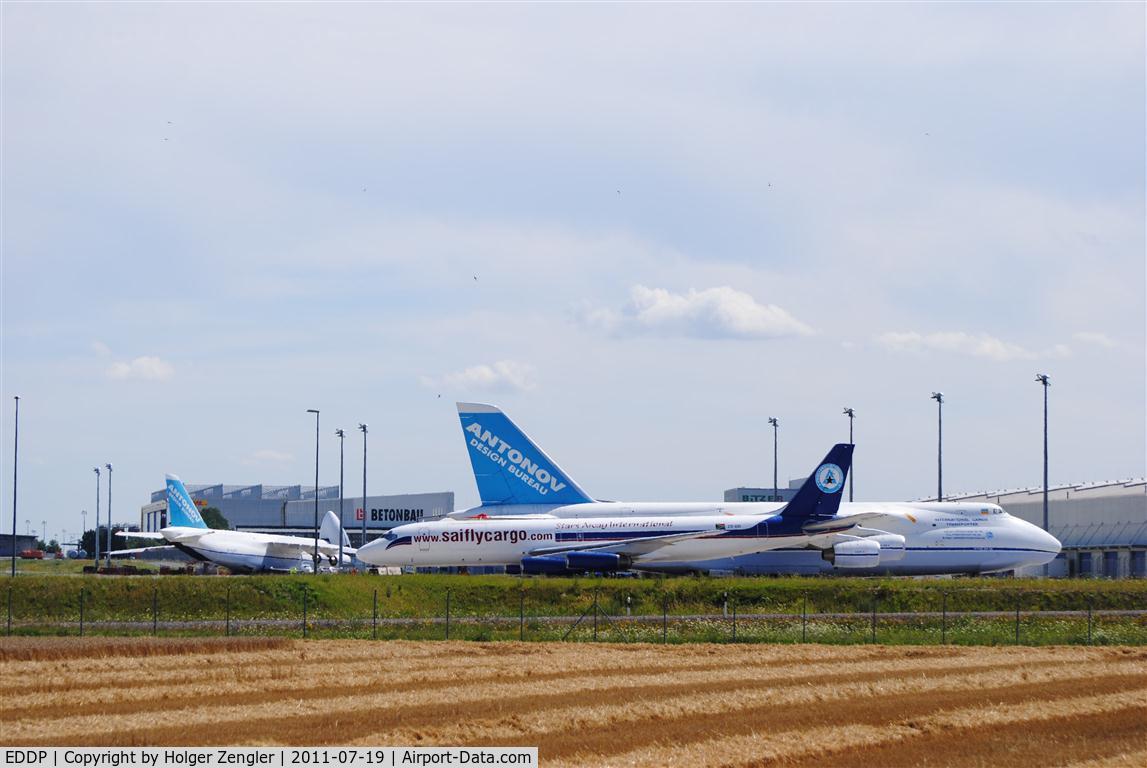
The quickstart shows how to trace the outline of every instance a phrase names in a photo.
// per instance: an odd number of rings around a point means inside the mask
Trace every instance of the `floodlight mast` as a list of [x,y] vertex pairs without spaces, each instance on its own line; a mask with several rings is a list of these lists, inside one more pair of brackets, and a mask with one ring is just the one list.
[[943,501],[942,486],[942,407],[944,400],[944,394],[941,392],[933,392],[930,397],[938,402],[938,460],[937,501]]
[[360,546],[365,546],[366,542],[367,496],[367,441],[368,425],[365,423],[360,423],[357,428],[362,432],[363,438],[363,461],[362,468],[363,472],[362,499],[363,497],[361,536]]
[[308,408],[306,412],[315,414],[315,474],[314,499],[313,544],[313,574],[318,576],[319,566],[319,548],[318,544],[319,536],[318,511],[319,473],[319,432],[320,410]]
[[768,417],[768,423],[774,428],[774,470],[773,474],[774,486],[773,501],[779,501],[777,462],[777,446],[779,422],[777,418],[773,417]]
[[[855,417],[854,409],[850,407],[844,407],[843,412],[849,419],[849,444],[853,445],[853,421]],[[849,482],[849,502],[853,502],[853,478],[855,467],[854,462],[850,468],[848,476]]]

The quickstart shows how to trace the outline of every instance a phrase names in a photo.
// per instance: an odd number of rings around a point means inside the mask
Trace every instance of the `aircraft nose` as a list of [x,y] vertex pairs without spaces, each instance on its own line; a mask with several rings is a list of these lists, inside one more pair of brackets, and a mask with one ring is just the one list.
[[1054,536],[1047,532],[1040,529],[1039,532],[1042,545],[1051,553],[1058,555],[1062,550],[1062,543]]
[[358,549],[356,554],[359,559],[369,564],[376,565],[380,564],[378,559],[385,551],[385,546],[387,542],[383,539],[376,539],[367,543]]

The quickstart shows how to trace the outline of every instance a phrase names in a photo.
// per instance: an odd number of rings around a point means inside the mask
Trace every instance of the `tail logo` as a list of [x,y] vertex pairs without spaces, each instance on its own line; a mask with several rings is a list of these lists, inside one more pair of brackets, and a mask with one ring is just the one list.
[[549,470],[528,458],[525,454],[475,422],[465,428],[465,432],[472,434],[469,440],[469,445],[490,460],[513,475],[543,496],[552,491],[556,493],[566,488],[566,484],[553,475]]
[[840,491],[843,486],[843,478],[844,474],[842,470],[838,465],[831,463],[821,464],[815,474],[815,481],[818,488],[823,492],[827,494],[832,494]]

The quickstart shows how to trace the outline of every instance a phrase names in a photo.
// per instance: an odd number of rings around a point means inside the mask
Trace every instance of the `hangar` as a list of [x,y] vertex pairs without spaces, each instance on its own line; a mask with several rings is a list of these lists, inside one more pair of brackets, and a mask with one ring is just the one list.
[[[1051,486],[1048,490],[1048,529],[1063,544],[1063,551],[1049,567],[1051,576],[1092,576],[1112,578],[1147,578],[1147,479],[1126,480]],[[1042,527],[1043,523],[1043,487],[1038,487],[948,496],[945,501],[986,501],[1000,505],[1010,514]]]

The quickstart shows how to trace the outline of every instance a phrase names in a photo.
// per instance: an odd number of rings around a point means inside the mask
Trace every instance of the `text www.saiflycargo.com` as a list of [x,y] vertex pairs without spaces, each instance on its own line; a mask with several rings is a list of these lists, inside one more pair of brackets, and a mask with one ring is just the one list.
[[413,537],[415,543],[471,543],[478,545],[489,543],[508,543],[515,544],[525,541],[554,541],[554,534],[545,532],[539,533],[532,533],[522,530],[496,531],[477,530],[468,528],[460,531],[446,531],[440,534],[420,534]]

